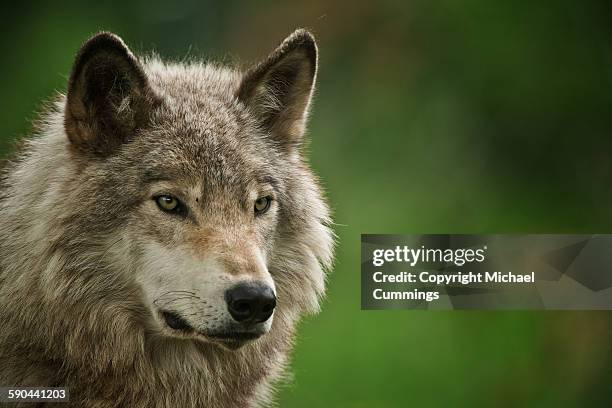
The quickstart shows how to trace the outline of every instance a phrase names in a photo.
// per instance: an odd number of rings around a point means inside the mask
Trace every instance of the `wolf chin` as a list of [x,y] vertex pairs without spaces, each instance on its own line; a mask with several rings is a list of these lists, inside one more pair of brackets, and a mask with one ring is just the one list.
[[117,35],[102,32],[89,39],[77,53],[65,95],[58,95],[36,122],[35,131],[4,168],[0,209],[0,386],[69,386],[71,407],[244,407],[270,404],[272,384],[282,375],[300,315],[317,312],[332,254],[329,210],[303,154],[304,134],[317,71],[317,48],[312,34],[298,29],[263,61],[247,70],[195,62],[167,63],[156,57],[136,57]]

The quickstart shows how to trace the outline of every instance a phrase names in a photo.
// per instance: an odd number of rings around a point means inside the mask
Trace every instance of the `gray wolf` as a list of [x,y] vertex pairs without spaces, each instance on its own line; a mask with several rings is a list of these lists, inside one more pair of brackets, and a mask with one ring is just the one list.
[[77,53],[65,94],[57,96],[37,121],[34,133],[3,168],[0,209],[0,386],[69,386],[72,407],[244,407],[270,404],[272,386],[284,371],[299,317],[317,311],[333,253],[329,211],[318,183],[303,155],[305,129],[317,71],[317,48],[312,34],[298,29],[260,63],[246,70],[198,62],[169,63],[154,56],[136,57],[118,36],[104,32],[91,37]]

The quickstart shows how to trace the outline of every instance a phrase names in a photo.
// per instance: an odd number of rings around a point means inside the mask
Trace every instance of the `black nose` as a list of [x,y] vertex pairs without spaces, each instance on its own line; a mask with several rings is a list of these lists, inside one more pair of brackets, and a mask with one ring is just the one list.
[[238,284],[227,290],[225,296],[229,311],[234,320],[243,323],[259,323],[268,320],[272,314],[276,304],[276,298],[272,289],[268,286],[262,283],[256,282],[246,282]]

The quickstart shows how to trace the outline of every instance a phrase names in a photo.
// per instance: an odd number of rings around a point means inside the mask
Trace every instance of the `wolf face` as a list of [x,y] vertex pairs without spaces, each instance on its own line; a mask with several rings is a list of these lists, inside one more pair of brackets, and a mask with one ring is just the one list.
[[256,406],[270,401],[270,383],[281,376],[295,333],[295,325],[303,313],[316,312],[324,289],[324,271],[330,267],[333,247],[329,213],[316,179],[302,154],[304,130],[316,75],[317,51],[312,35],[299,29],[259,64],[245,71],[195,62],[165,63],[156,58],[136,58],[119,38],[109,33],[98,34],[84,44],[74,63],[67,91],[40,116],[34,137],[28,138],[14,161],[6,165],[0,178],[0,384],[25,386],[62,385],[71,388],[71,407],[205,407],[218,408]]
[[96,35],[85,44],[77,56],[69,82],[63,126],[70,142],[69,152],[77,166],[81,187],[70,193],[80,206],[71,223],[70,234],[89,235],[95,231],[104,255],[103,264],[118,270],[139,288],[144,306],[150,315],[145,324],[154,335],[195,339],[235,349],[271,331],[276,313],[295,318],[296,313],[315,310],[324,285],[323,268],[331,258],[331,240],[328,228],[328,212],[313,177],[302,159],[300,148],[316,75],[317,51],[313,37],[305,31],[297,31],[265,60],[244,74],[235,70],[200,64],[167,64],[153,58],[138,60],[118,37],[107,32]]

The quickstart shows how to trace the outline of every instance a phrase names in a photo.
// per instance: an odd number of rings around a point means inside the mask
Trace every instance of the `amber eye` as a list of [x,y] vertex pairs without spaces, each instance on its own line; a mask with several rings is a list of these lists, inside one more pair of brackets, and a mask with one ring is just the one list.
[[254,204],[254,209],[255,215],[259,215],[263,214],[269,210],[272,200],[272,198],[268,196],[265,197],[261,197],[256,200]]
[[161,210],[167,212],[176,212],[180,209],[181,205],[180,201],[176,198],[170,195],[160,195],[155,197],[156,203]]

